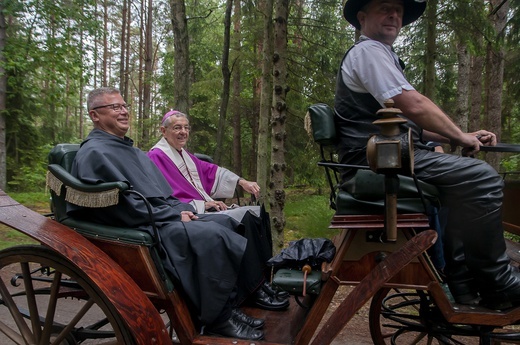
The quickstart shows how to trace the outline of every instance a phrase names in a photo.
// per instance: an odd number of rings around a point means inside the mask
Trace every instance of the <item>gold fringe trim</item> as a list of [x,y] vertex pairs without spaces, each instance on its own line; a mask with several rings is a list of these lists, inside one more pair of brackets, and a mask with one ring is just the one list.
[[94,193],[82,192],[66,185],[66,193],[65,200],[73,204],[84,207],[96,208],[100,208],[114,205],[118,204],[119,200],[119,190],[116,188],[107,191]]
[[313,138],[313,133],[312,126],[311,117],[309,112],[307,112],[304,119],[304,127],[307,133],[312,140]]
[[62,181],[61,181],[57,178],[49,171],[47,171],[46,180],[46,185],[58,196],[60,196],[61,192],[61,188],[63,185]]

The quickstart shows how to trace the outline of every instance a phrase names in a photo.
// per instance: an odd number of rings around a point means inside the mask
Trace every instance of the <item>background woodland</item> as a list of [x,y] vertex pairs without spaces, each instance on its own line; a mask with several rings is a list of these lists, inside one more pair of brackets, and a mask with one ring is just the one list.
[[[304,130],[304,118],[308,105],[319,102],[333,104],[336,75],[339,63],[345,52],[355,41],[357,32],[342,18],[342,2],[323,0],[220,0],[1,0],[0,5],[0,188],[9,191],[44,190],[47,152],[57,143],[82,141],[91,128],[85,102],[86,94],[95,87],[116,86],[131,105],[132,126],[129,134],[140,148],[147,151],[159,138],[160,118],[171,108],[188,113],[192,127],[189,151],[210,154],[217,163],[259,183],[271,212],[275,240],[283,233],[284,221],[285,187],[302,185],[325,188],[324,173],[316,166],[319,152]],[[426,13],[420,20],[403,29],[395,49],[407,65],[406,74],[414,86],[441,106],[463,130],[470,131],[483,128],[494,131],[502,142],[520,142],[520,35],[520,2],[515,0],[429,0]],[[518,157],[494,155],[483,157],[502,172],[518,169]]]

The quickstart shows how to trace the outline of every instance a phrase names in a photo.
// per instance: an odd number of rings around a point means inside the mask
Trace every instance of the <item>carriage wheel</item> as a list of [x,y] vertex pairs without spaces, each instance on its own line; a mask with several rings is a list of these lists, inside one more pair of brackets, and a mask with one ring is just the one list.
[[19,246],[0,251],[0,316],[0,331],[7,344],[57,344],[61,345],[82,344],[135,344],[136,342],[117,311],[108,299],[83,271],[78,270],[74,265],[59,254],[43,246]]
[[456,325],[446,322],[441,313],[426,291],[418,290],[411,290],[401,291],[387,288],[383,288],[374,295],[370,307],[369,315],[370,331],[373,342],[377,345],[395,344],[399,345],[410,344],[445,344],[454,345],[485,344],[499,344],[497,334],[492,328],[486,329],[482,327],[463,325]]

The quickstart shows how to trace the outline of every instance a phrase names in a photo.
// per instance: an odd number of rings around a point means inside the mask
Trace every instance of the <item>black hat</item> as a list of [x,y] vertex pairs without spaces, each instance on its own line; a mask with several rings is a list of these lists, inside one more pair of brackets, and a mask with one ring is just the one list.
[[[403,4],[404,12],[402,22],[402,26],[408,25],[418,19],[422,14],[425,10],[426,6],[426,0],[403,0]],[[345,4],[343,12],[345,19],[357,29],[360,30],[360,24],[357,18],[357,14],[364,6],[373,0],[347,0]]]

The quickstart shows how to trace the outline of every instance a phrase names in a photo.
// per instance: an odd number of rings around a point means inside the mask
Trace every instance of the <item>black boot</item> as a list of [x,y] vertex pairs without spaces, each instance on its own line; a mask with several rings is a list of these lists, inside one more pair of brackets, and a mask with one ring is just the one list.
[[445,255],[446,261],[446,265],[444,269],[444,273],[446,276],[446,281],[449,287],[451,293],[457,303],[469,305],[473,305],[478,304],[480,297],[479,297],[477,284],[470,272],[466,264],[464,252],[464,247],[460,239],[454,236],[446,236],[443,238]]
[[462,232],[466,262],[469,269],[479,287],[480,295],[482,299],[481,304],[486,307],[499,310],[506,309],[520,304],[520,274],[510,266],[510,260],[506,253],[506,247],[503,232],[501,216],[501,208],[496,210],[476,219],[469,221]]

